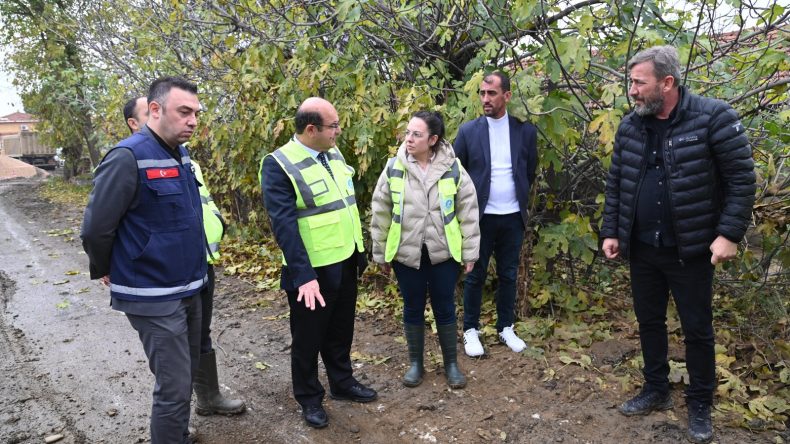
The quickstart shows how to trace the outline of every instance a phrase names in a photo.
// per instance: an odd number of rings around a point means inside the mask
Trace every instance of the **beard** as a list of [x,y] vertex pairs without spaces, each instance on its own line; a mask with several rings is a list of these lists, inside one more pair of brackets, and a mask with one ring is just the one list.
[[661,93],[659,88],[656,88],[651,95],[642,97],[639,98],[644,102],[641,105],[637,104],[633,110],[641,117],[654,115],[663,109],[665,101],[664,97]]

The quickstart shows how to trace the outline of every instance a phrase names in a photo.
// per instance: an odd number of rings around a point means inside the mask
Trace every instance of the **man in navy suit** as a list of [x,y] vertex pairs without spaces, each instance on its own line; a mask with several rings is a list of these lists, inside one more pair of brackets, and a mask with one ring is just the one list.
[[464,287],[464,341],[466,354],[475,357],[483,355],[484,350],[479,338],[479,321],[483,287],[491,254],[495,254],[498,282],[496,299],[498,316],[496,325],[500,340],[515,352],[521,352],[527,345],[513,331],[518,263],[528,215],[528,198],[530,186],[534,180],[537,162],[536,127],[508,115],[506,107],[511,97],[509,77],[499,71],[484,76],[479,93],[485,115],[460,126],[454,145],[455,152],[475,184],[481,213],[480,222],[481,235],[480,256],[472,272],[467,275]]
[[354,171],[346,162],[335,144],[341,130],[338,114],[331,102],[312,96],[301,104],[294,117],[296,133],[288,143],[264,157],[261,163],[260,177],[263,201],[269,216],[275,238],[283,253],[281,288],[287,293],[290,309],[292,382],[294,397],[301,406],[304,419],[309,427],[322,428],[328,426],[328,416],[322,405],[325,391],[319,380],[317,359],[320,354],[326,370],[332,399],[359,402],[370,402],[377,399],[377,392],[354,379],[350,355],[354,329],[358,274],[362,273],[366,265],[360,220],[356,203],[353,179]]

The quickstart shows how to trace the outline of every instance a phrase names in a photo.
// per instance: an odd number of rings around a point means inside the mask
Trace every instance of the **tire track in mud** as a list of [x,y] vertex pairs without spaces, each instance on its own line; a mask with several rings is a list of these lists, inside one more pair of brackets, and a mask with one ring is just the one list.
[[[4,271],[0,269],[0,357],[0,412],[0,443],[15,444],[38,442],[51,435],[62,434],[64,438],[58,442],[74,444],[88,443],[85,434],[78,429],[75,418],[79,416],[68,410],[69,399],[53,389],[51,380],[46,372],[41,373],[35,364],[39,359],[22,330],[13,326],[9,318],[15,317],[7,311],[8,303],[17,291],[17,282]],[[0,193],[0,212],[7,221],[10,216],[4,209],[3,197]]]

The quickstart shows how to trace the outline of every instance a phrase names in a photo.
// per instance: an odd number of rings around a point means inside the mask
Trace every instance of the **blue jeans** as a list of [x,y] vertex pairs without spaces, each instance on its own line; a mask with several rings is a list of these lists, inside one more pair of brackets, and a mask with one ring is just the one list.
[[464,331],[472,328],[479,329],[479,322],[482,300],[482,291],[486,278],[489,261],[492,253],[496,256],[496,271],[498,279],[498,286],[496,294],[497,316],[496,329],[501,332],[504,328],[513,324],[515,319],[515,308],[516,286],[520,254],[524,236],[524,226],[520,213],[513,213],[505,215],[484,214],[480,221],[481,240],[480,245],[480,256],[471,273],[467,275],[464,285]]
[[665,393],[669,392],[668,336],[666,318],[669,295],[673,297],[681,323],[686,351],[686,364],[690,381],[686,394],[687,399],[710,405],[716,385],[715,372],[714,333],[712,322],[712,285],[714,268],[710,262],[710,254],[687,260],[681,265],[676,247],[655,247],[635,240],[631,248],[630,267],[631,285],[635,312],[638,322],[644,365],[645,389]]
[[454,296],[454,291],[457,279],[460,272],[460,264],[451,259],[438,264],[431,264],[428,253],[427,248],[423,245],[420,266],[419,270],[412,268],[395,261],[392,264],[404,302],[403,315],[405,324],[416,325],[423,325],[426,302],[426,293],[430,293],[432,307],[437,325],[448,325],[456,323]]

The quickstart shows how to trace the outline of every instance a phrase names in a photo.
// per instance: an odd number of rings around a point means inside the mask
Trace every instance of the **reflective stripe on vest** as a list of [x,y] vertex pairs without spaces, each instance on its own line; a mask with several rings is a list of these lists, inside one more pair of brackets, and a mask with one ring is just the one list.
[[[451,255],[458,263],[462,262],[462,236],[460,230],[460,225],[456,217],[455,208],[455,199],[459,187],[460,177],[459,159],[456,159],[445,173],[441,177],[437,184],[446,238]],[[385,250],[385,260],[390,263],[395,257],[400,244],[403,212],[405,197],[405,169],[398,158],[390,158],[386,168],[392,204],[392,222],[389,229]]]
[[[333,178],[322,164],[312,156],[298,143],[292,141],[268,155],[275,159],[291,181],[295,191],[298,229],[313,268],[339,262],[349,257],[355,248],[360,252],[364,251],[361,226],[353,185],[353,169],[346,164],[344,159],[337,149],[333,148],[327,152],[327,161],[332,171]],[[263,159],[258,170],[262,171]]]
[[208,280],[208,276],[194,281],[186,285],[174,287],[148,288],[136,288],[110,283],[110,290],[113,292],[120,292],[128,295],[150,297],[170,295],[187,291],[200,289]]

